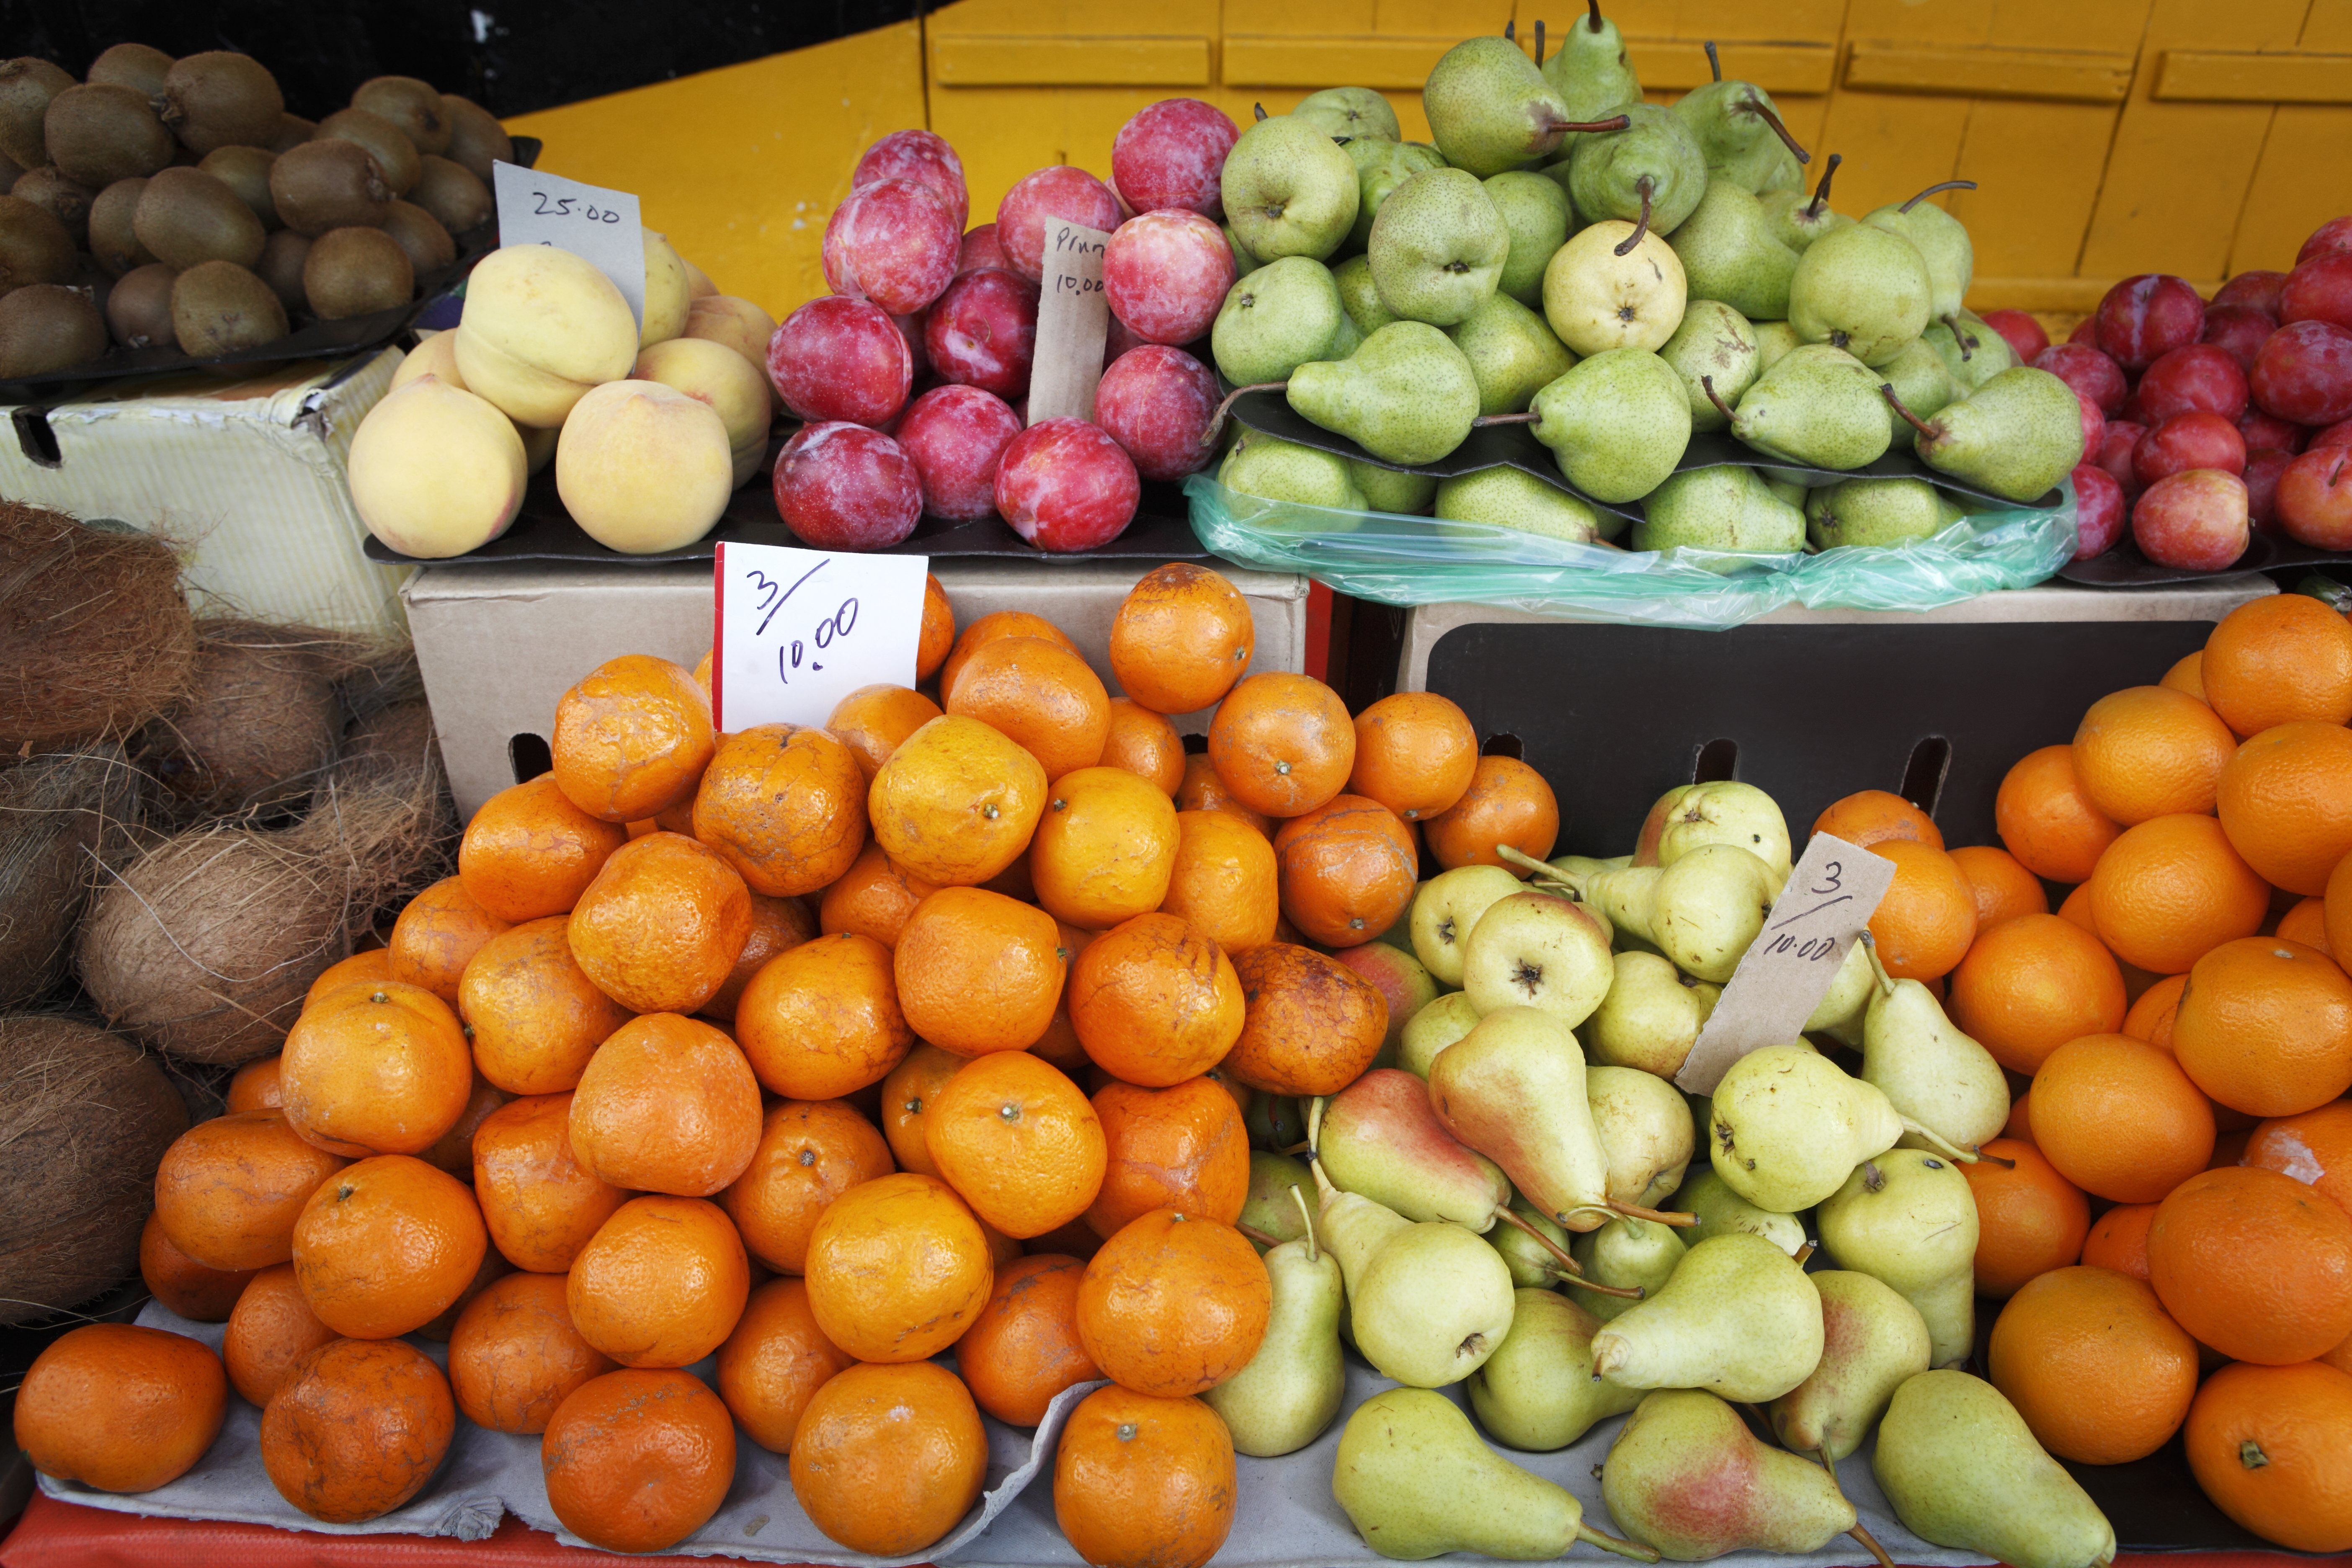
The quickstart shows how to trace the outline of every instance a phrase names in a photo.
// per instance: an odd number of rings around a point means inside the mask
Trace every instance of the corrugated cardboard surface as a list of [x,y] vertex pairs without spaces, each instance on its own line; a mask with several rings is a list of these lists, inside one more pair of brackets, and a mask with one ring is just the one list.
[[53,468],[34,460],[17,429],[0,430],[0,495],[89,518],[109,517],[168,536],[184,552],[188,585],[204,608],[362,633],[397,633],[403,625],[397,590],[413,568],[376,565],[361,555],[366,533],[348,490],[348,457],[357,425],[385,392],[403,354],[389,348],[338,365],[307,361],[231,383],[201,374],[142,380],[40,409],[60,459]]
[[[709,649],[712,625],[712,569],[698,562],[638,566],[537,563],[451,566],[425,569],[402,593],[458,809],[467,818],[489,795],[516,783],[509,745],[516,735],[548,736],[561,694],[596,666],[621,654],[649,653],[691,667]],[[930,566],[950,597],[960,628],[987,613],[1018,609],[1043,616],[1070,637],[1116,696],[1107,652],[1112,619],[1132,584],[1158,563],[1149,560],[1079,560],[1048,563],[940,557]],[[1251,606],[1257,637],[1251,669],[1300,672],[1304,668],[1308,582],[1306,577],[1223,568]],[[1204,731],[1206,713],[1176,719],[1179,731]]]

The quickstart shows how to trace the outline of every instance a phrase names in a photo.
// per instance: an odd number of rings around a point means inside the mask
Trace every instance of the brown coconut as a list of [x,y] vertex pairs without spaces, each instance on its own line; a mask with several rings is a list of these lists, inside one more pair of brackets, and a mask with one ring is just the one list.
[[349,954],[354,938],[372,928],[378,911],[438,850],[434,813],[411,794],[363,787],[322,789],[301,821],[278,832],[223,822],[181,833],[137,858],[94,896],[76,945],[76,963],[85,988],[111,1027],[186,1061],[238,1064],[279,1049],[310,983],[330,964]]
[[63,749],[91,740],[127,735],[181,697],[197,658],[195,626],[179,585],[179,562],[168,543],[142,533],[94,527],[56,511],[0,500],[0,753]]
[[99,743],[75,752],[38,755],[0,773],[0,1010],[34,1003],[69,973],[73,933],[92,888],[109,868],[125,865],[134,851],[140,805],[140,780],[119,743]]
[[66,1016],[0,1016],[0,1187],[10,1200],[0,1207],[0,1323],[24,1323],[79,1304],[136,1274],[141,1230],[151,1209],[154,1173],[164,1149],[190,1125],[183,1101],[153,1058],[116,1036]]
[[156,803],[162,815],[182,826],[214,817],[268,812],[298,805],[318,785],[334,755],[342,723],[334,684],[352,661],[355,639],[317,628],[236,620],[198,621],[199,645],[186,700],[146,727],[133,753],[160,786]]

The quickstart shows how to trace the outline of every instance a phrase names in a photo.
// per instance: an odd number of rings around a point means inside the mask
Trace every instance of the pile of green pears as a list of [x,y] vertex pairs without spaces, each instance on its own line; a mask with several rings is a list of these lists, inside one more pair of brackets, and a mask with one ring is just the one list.
[[[1269,1330],[1249,1366],[1206,1394],[1245,1455],[1294,1453],[1327,1431],[1344,1406],[1343,1342],[1393,1384],[1349,1415],[1337,1447],[1332,1491],[1367,1544],[1386,1556],[1416,1559],[1458,1550],[1525,1559],[1556,1557],[1578,1541],[1647,1560],[1698,1561],[1744,1547],[1806,1553],[1861,1527],[1832,1468],[1875,1434],[1874,1473],[1904,1525],[1923,1539],[2027,1568],[2089,1568],[2114,1556],[2112,1527],[1995,1388],[1961,1370],[1972,1348],[1977,1210],[1959,1164],[2002,1128],[2010,1105],[2002,1071],[1919,982],[1889,978],[1866,943],[1853,947],[1799,1037],[1740,1057],[1707,1098],[1687,1095],[1673,1081],[1791,872],[1791,841],[1778,805],[1753,785],[1724,781],[1676,787],[1656,803],[1630,856],[1526,863],[1458,867],[1427,880],[1377,955],[1421,1005],[1397,1010],[1380,1059],[1328,1100],[1254,1101],[1252,1184],[1241,1225],[1261,1241],[1275,1296]],[[1490,1448],[1555,1452],[1629,1411],[1600,1474],[1619,1540],[1587,1524],[1576,1497]],[[1852,1073],[1822,1050],[1859,1054]],[[1461,1384],[1470,1409],[1436,1391]]]
[[[1809,196],[1801,151],[1762,87],[1719,76],[1667,108],[1646,103],[1618,30],[1592,0],[1547,59],[1539,26],[1533,56],[1507,36],[1466,39],[1438,60],[1423,91],[1434,144],[1404,142],[1387,100],[1368,88],[1328,89],[1246,130],[1223,165],[1223,197],[1238,276],[1212,329],[1217,369],[1235,387],[1281,391],[1299,416],[1356,442],[1369,461],[1240,430],[1217,475],[1229,489],[1278,501],[1478,522],[1583,542],[1617,540],[1628,520],[1610,508],[1643,502],[1633,546],[1765,552],[1914,542],[1958,522],[1964,506],[1918,477],[1827,479],[1869,466],[1899,446],[1954,479],[2017,503],[2037,500],[2083,459],[2080,404],[2062,381],[2020,363],[2004,340],[1963,307],[1974,261],[1966,226],[1922,195],[1853,220],[1827,205],[1836,158]],[[1480,424],[1527,423],[1577,494],[1507,465],[1444,479],[1415,470],[1450,456]],[[1694,432],[1727,431],[1769,463],[1679,468]]]

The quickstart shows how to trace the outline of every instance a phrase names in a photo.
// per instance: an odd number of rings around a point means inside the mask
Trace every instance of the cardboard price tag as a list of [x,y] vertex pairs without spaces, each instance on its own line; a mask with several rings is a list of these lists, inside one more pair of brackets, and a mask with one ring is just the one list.
[[637,195],[601,188],[504,162],[494,164],[494,188],[501,247],[547,245],[571,252],[590,262],[612,279],[627,301],[642,330],[645,307],[645,243]]
[[1892,882],[1895,863],[1836,837],[1817,831],[1811,837],[1759,934],[1739,963],[1675,1081],[1690,1093],[1711,1094],[1732,1064],[1751,1050],[1796,1041]]
[[810,726],[824,725],[842,699],[862,687],[876,684],[915,685],[928,566],[927,557],[828,552],[722,542],[716,546],[714,647],[711,678],[714,725],[723,733],[776,722]]
[[1075,223],[1055,219],[1046,224],[1041,299],[1027,412],[1031,426],[1055,416],[1091,420],[1107,339],[1108,309],[1103,288],[1103,259],[1109,235]]

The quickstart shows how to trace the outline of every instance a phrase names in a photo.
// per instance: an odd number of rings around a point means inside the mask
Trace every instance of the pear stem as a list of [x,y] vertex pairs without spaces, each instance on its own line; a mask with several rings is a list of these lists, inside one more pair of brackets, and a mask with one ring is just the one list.
[[1993,1163],[2004,1169],[2015,1169],[2017,1162],[2010,1157],[1996,1156],[1984,1152],[1980,1146],[1972,1146],[1971,1151],[1974,1160],[1979,1163]]
[[1956,1161],[1971,1163],[1979,1162],[1979,1156],[1972,1151],[1963,1151],[1929,1129],[1907,1117],[1903,1117],[1902,1121],[1906,1132],[1929,1143],[1933,1149]]
[[1268,118],[1267,112],[1264,108],[1262,102],[1255,102],[1253,106],[1255,120],[1261,121]]
[[1473,420],[1474,427],[1486,427],[1502,425],[1521,424],[1539,424],[1540,416],[1531,411],[1497,416],[1479,416]]
[[1605,1207],[1622,1215],[1643,1219],[1674,1227],[1688,1227],[1699,1223],[1696,1215],[1675,1211],[1663,1211],[1623,1203],[1612,1199],[1604,1199]]
[[1307,1124],[1307,1150],[1313,1168],[1319,1177],[1319,1130],[1325,1101],[1323,1097],[1316,1096],[1310,1101]]
[[1589,30],[1597,34],[1602,30],[1603,21],[1599,0],[1588,0],[1589,9]]
[[1313,1227],[1313,1217],[1308,1208],[1303,1190],[1293,1183],[1290,1190],[1305,1227],[1304,1237],[1310,1263],[1318,1260],[1318,1245]]
[[1843,161],[1842,153],[1832,153],[1828,159],[1824,172],[1816,188],[1813,198],[1805,210],[1807,219],[1818,219],[1826,205],[1832,179]]
[[[1250,1240],[1269,1248],[1280,1245],[1280,1241],[1270,1235],[1236,1220],[1234,1228]],[[1294,1186],[1291,1190],[1295,1193],[1298,1190]]]
[[1776,112],[1759,97],[1752,95],[1742,107],[1765,121],[1801,165],[1810,163],[1810,153],[1798,142]]
[[1546,47],[1546,23],[1541,17],[1535,22],[1535,62],[1539,68],[1543,63]]
[[1581,902],[1582,888],[1581,880],[1509,845],[1498,842],[1495,847],[1496,855],[1506,862],[1529,873],[1531,885],[1563,890]]
[[1977,182],[1966,180],[1952,180],[1930,185],[1900,205],[1897,212],[1906,214],[1930,196],[1949,190],[1974,190],[1979,188]]
[[1608,1535],[1580,1522],[1577,1529],[1577,1538],[1607,1552],[1635,1560],[1654,1563],[1659,1560],[1659,1554],[1654,1549]]
[[1505,1207],[1498,1207],[1495,1212],[1494,1218],[1511,1226],[1531,1237],[1548,1252],[1557,1258],[1570,1274],[1581,1278],[1582,1268],[1569,1253],[1527,1219]]
[[1867,1529],[1858,1523],[1846,1533],[1868,1549],[1881,1568],[1896,1568],[1891,1557]]
[[1874,935],[1865,929],[1858,937],[1875,975],[1875,983],[1881,991],[1891,999],[1895,991],[1895,982],[1875,950]]
[[1716,42],[1710,38],[1705,42],[1703,47],[1709,64],[1713,81],[1719,84],[1723,79]]
[[1927,424],[1914,414],[1902,403],[1891,383],[1882,383],[1880,386],[1882,396],[1895,413],[1911,426],[1922,436],[1932,437],[1933,433]]
[[1223,425],[1234,403],[1246,393],[1284,391],[1288,384],[1285,382],[1256,384],[1237,387],[1219,404],[1200,443],[1202,447],[1213,447],[1220,437]]
[[1507,20],[1503,34],[1504,37],[1508,41],[1516,41],[1515,19]]
[[1310,1151],[1310,1145],[1304,1142],[1283,1147],[1274,1152],[1286,1155],[1296,1155]]
[[1653,214],[1654,182],[1652,176],[1644,174],[1636,184],[1641,202],[1638,220],[1633,232],[1612,250],[1614,254],[1622,258],[1631,254],[1641,244],[1648,230]]
[[1702,388],[1708,399],[1727,420],[1735,418],[1734,411],[1714,389],[1711,375],[1702,375],[1701,380]]
[[1792,1255],[1792,1258],[1801,1268],[1817,1249],[1815,1244],[1809,1240],[1802,1244],[1797,1252]]
[[1597,1282],[1580,1277],[1567,1280],[1574,1289],[1637,1301],[1646,1299],[1645,1289],[1641,1287],[1618,1287]]
[[1630,126],[1630,116],[1620,114],[1604,120],[1587,121],[1553,121],[1547,123],[1544,129],[1563,135],[1572,132],[1609,132],[1625,130]]

